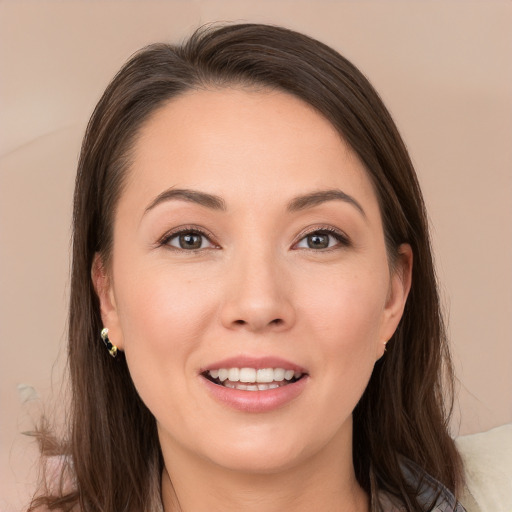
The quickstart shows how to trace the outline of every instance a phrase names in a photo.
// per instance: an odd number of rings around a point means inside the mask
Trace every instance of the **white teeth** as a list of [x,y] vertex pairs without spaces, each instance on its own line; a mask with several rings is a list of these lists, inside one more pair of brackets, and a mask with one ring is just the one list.
[[239,377],[240,371],[238,368],[230,368],[228,371],[228,379],[233,382],[235,382],[239,381]]
[[274,370],[270,368],[265,368],[267,369],[258,369],[257,372],[256,377],[256,381],[260,383],[268,383],[273,382],[274,378]]
[[252,391],[258,391],[256,390],[262,391],[270,389],[275,389],[283,386],[275,382],[270,383],[266,384],[243,384],[239,382],[231,382],[230,380],[226,380],[223,385],[228,388],[241,390]]
[[292,370],[287,370],[285,373],[284,378],[287,380],[291,380],[294,376],[294,371]]
[[[232,384],[237,383],[256,384],[254,383],[269,385],[263,389],[273,389],[279,386],[278,382],[289,381],[294,378],[298,379],[302,376],[302,372],[291,370],[286,370],[282,368],[265,368],[261,369],[249,368],[221,368],[208,371],[209,376],[213,379],[218,379],[229,387],[234,387]],[[240,385],[236,388],[241,389]]]
[[256,370],[253,368],[241,368],[240,370],[240,374],[239,378],[240,382],[251,383],[256,382]]
[[275,381],[279,382],[284,380],[285,372],[285,370],[281,368],[277,368],[275,369],[274,370],[274,381]]
[[247,386],[248,385],[226,381],[223,386],[234,389],[239,389],[246,390]]

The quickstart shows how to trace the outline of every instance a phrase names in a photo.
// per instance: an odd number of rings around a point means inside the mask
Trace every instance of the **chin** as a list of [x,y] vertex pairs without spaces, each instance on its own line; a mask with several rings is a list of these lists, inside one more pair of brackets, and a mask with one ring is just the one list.
[[274,474],[289,470],[301,463],[301,457],[296,453],[277,453],[270,450],[264,452],[260,450],[259,452],[252,450],[251,452],[243,451],[232,451],[229,453],[224,453],[214,461],[217,465],[229,470],[242,474],[249,474],[253,475],[258,474],[263,475]]
[[273,474],[288,470],[299,465],[321,449],[318,438],[309,442],[296,436],[291,437],[288,432],[284,437],[278,433],[277,429],[273,429],[275,434],[268,436],[256,433],[244,433],[238,436],[227,435],[228,445],[224,442],[212,443],[208,448],[210,460],[217,465],[236,472],[252,474]]

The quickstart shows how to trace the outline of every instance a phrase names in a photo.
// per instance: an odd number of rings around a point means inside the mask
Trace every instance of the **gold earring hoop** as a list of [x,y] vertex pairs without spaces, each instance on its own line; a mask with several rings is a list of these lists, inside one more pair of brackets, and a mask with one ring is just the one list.
[[103,328],[101,332],[101,338],[109,352],[114,359],[117,355],[118,349],[114,344],[112,344],[108,337],[108,332],[109,332],[108,328]]

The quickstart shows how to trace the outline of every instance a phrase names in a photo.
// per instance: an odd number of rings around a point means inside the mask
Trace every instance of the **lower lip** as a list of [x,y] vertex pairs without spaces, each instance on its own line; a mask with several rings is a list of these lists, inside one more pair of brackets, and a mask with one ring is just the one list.
[[308,376],[306,375],[297,381],[277,388],[259,391],[250,391],[234,389],[219,385],[214,383],[203,376],[199,376],[205,384],[209,392],[218,401],[234,409],[245,412],[256,413],[268,412],[279,408],[289,403],[300,395],[304,389],[308,380]]

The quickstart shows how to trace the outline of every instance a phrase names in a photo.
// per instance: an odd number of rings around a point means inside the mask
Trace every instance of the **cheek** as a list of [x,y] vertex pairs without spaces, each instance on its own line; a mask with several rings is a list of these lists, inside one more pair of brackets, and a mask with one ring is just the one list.
[[[184,376],[194,376],[197,370],[192,356],[204,337],[211,319],[212,304],[216,301],[201,280],[178,279],[175,273],[171,273],[168,268],[156,266],[151,269],[121,274],[128,277],[117,284],[118,296],[118,311],[124,342],[123,347],[132,379],[143,400],[157,417],[158,403],[168,402],[173,396],[185,393],[189,381]],[[176,393],[168,394],[170,389],[176,390]]]
[[342,400],[348,410],[355,405],[366,387],[375,363],[377,346],[379,342],[387,290],[385,278],[367,273],[358,278],[358,273],[349,276],[332,276],[328,286],[320,288],[305,301],[303,315],[308,320],[304,328],[309,330],[309,336],[319,349],[311,353],[315,359],[314,367],[319,368],[325,388],[325,397],[327,401],[342,394]]
[[187,279],[186,274],[174,271],[167,265],[156,265],[145,269],[123,274],[131,276],[115,287],[119,290],[118,310],[125,340],[125,350],[129,351],[139,346],[143,340],[158,351],[175,350],[187,347],[193,348],[198,340],[198,335],[203,329],[208,320],[207,314],[208,304],[214,300],[208,288],[206,279],[199,277]]
[[360,350],[372,342],[378,341],[387,293],[387,281],[382,278],[382,274],[364,273],[353,272],[352,274],[342,273],[337,274],[333,273],[326,277],[324,286],[316,286],[312,289],[309,283],[305,285],[301,294],[304,298],[302,315],[307,318],[320,339],[324,339],[327,345],[332,345],[332,350],[337,350],[341,353],[348,349]]

